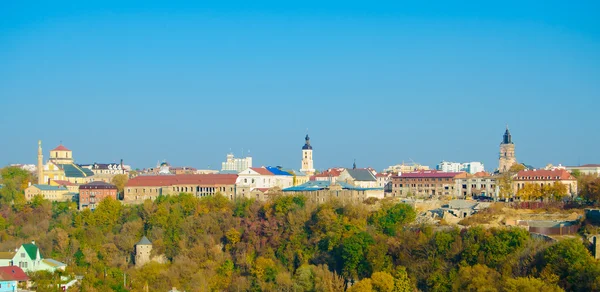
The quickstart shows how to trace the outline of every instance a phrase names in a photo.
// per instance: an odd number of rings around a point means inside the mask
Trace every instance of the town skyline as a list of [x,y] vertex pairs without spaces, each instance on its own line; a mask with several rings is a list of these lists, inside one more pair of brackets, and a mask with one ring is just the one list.
[[[140,165],[126,158],[103,159],[92,159],[93,161],[86,160],[85,149],[78,149],[71,146],[71,144],[60,141],[56,145],[45,143],[41,140],[43,142],[44,160],[48,160],[47,155],[51,149],[59,145],[63,145],[74,151],[76,159],[76,163],[84,164],[95,163],[113,163],[118,162],[123,159],[125,164],[129,165],[134,169],[144,169],[154,167],[158,164],[165,161],[174,166],[183,166],[194,167],[198,169],[203,169],[220,170],[223,161],[228,153],[233,153],[236,158],[249,156],[253,157],[253,165],[257,167],[262,166],[280,166],[291,169],[300,169],[301,160],[300,153],[302,147],[296,147],[296,152],[290,155],[294,157],[285,157],[282,161],[292,161],[289,163],[281,163],[267,157],[257,157],[251,149],[242,149],[238,152],[231,148],[220,156],[211,157],[210,162],[215,161],[211,164],[198,164],[188,163],[191,161],[197,161],[197,158],[177,160],[172,160],[167,158],[157,159],[155,163],[151,159],[141,160],[143,161]],[[371,167],[380,171],[392,165],[404,163],[408,164],[415,163],[429,166],[433,168],[439,163],[443,161],[456,162],[483,162],[485,166],[486,171],[492,172],[498,168],[498,145],[501,143],[497,143],[494,158],[483,159],[469,159],[467,154],[466,159],[446,159],[442,158],[437,160],[431,158],[423,159],[409,157],[403,160],[390,158],[388,162],[370,163],[369,160],[362,161],[356,158],[350,158],[350,161],[339,164],[328,164],[327,161],[342,161],[338,157],[331,159],[332,150],[331,145],[316,145],[314,162],[316,170],[323,170],[335,167],[340,167],[351,168],[356,159],[359,167]],[[588,161],[573,163],[554,160],[540,163],[533,163],[529,160],[523,157],[517,138],[515,143],[518,161],[538,168],[542,168],[549,164],[568,166],[574,166],[591,163],[596,163],[596,161]],[[29,159],[18,162],[13,162],[9,161],[4,165],[15,164],[36,164]],[[329,156],[330,158],[319,161],[320,156],[319,149],[321,147],[331,152],[325,153],[322,158]],[[368,157],[362,153],[358,153],[357,157]],[[468,145],[464,152],[469,153]],[[265,151],[256,151],[262,154]],[[314,141],[313,135],[310,141]],[[243,151],[245,155],[239,154]],[[291,144],[286,141],[286,145]],[[205,152],[203,156],[208,156]],[[126,149],[124,152],[131,151]]]

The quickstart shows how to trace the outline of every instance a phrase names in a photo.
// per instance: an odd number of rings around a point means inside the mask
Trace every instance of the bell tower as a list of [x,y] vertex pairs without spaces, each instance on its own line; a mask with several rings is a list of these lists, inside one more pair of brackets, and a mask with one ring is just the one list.
[[508,172],[510,168],[513,164],[517,163],[515,155],[515,146],[512,140],[512,136],[507,125],[503,138],[501,145],[500,143],[499,164],[499,172],[501,173]]
[[308,135],[308,133],[305,138],[305,144],[302,148],[302,166],[301,171],[309,175],[313,175],[315,172],[315,170],[313,166],[313,159],[312,155],[313,151],[312,147],[310,144],[310,139]]

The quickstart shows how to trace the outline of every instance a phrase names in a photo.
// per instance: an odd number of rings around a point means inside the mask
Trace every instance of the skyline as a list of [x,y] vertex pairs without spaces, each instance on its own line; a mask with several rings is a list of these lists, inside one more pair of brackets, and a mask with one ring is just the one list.
[[173,165],[218,169],[230,149],[239,157],[241,148],[250,150],[256,165],[278,165],[300,169],[302,141],[307,129],[314,147],[315,168],[350,167],[355,158],[359,167],[369,166],[379,169],[411,159],[431,167],[442,161],[482,161],[488,171],[497,168],[498,149],[506,123],[510,127],[516,147],[516,160],[541,168],[548,163],[570,165],[600,162],[598,126],[596,119],[600,99],[600,19],[593,13],[600,10],[600,3],[592,1],[564,2],[504,2],[482,4],[472,0],[453,5],[444,2],[408,3],[305,2],[301,3],[256,2],[202,3],[147,3],[143,6],[107,1],[100,3],[41,2],[34,6],[8,0],[0,4],[0,106],[4,109],[1,116],[0,164],[35,163],[38,139],[43,141],[44,156],[61,142],[73,151],[78,163],[103,163],[120,161],[143,169],[165,159]]

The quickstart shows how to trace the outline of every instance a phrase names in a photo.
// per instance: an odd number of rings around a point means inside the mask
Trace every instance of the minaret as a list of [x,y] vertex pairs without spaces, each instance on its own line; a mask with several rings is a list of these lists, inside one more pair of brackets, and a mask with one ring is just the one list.
[[308,133],[305,138],[305,144],[302,148],[302,166],[301,171],[309,175],[313,175],[315,173],[315,169],[313,167],[312,147],[310,144],[310,139],[308,135]]
[[502,143],[500,144],[499,163],[499,172],[502,173],[507,172],[513,164],[517,163],[515,155],[515,146],[512,141],[512,137],[509,130],[508,125],[507,125],[505,133],[504,132]]
[[38,184],[44,184],[43,165],[43,153],[42,149],[41,140],[39,140],[38,143],[38,161],[37,168]]

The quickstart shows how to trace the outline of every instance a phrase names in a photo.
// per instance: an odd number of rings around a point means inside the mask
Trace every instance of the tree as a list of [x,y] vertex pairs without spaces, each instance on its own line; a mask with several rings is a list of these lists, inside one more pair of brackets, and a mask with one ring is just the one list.
[[548,248],[543,254],[543,261],[544,267],[542,271],[543,274],[553,274],[559,277],[559,285],[566,290],[571,291],[595,291],[600,289],[600,263],[593,259],[586,247],[577,239],[566,239],[555,244]]
[[386,272],[376,272],[371,275],[371,280],[372,286],[374,291],[381,292],[390,292],[394,291],[395,284],[394,277],[388,273]]
[[536,200],[537,200],[543,197],[542,189],[539,184],[529,183],[525,183],[522,188],[517,191],[517,196],[521,198],[521,200],[531,201]]
[[129,179],[128,175],[124,174],[117,174],[111,179],[111,183],[117,187],[118,193],[122,195],[124,190],[124,188]]
[[498,272],[484,265],[478,264],[474,266],[461,267],[459,271],[458,276],[452,287],[454,291],[488,291],[490,292],[499,291],[498,286],[500,275]]
[[1,182],[3,186],[0,189],[0,203],[9,204],[24,204],[25,202],[24,190],[28,187],[28,185],[31,181],[31,174],[27,171],[17,167],[6,167],[0,170],[0,174]]
[[369,292],[373,291],[373,288],[371,279],[367,278],[366,278],[362,280],[353,285],[350,289],[346,290],[349,292]]
[[531,277],[520,277],[518,278],[506,278],[502,289],[506,292],[536,292],[540,291],[551,292],[560,292],[565,291],[554,284],[545,282],[540,279]]
[[382,231],[383,233],[391,236],[395,235],[398,229],[405,224],[414,221],[416,217],[416,213],[413,207],[407,204],[400,203],[390,206],[384,206],[378,211],[371,216],[368,221]]
[[578,185],[580,196],[588,200],[597,204],[600,203],[600,177],[591,174],[589,175],[582,175],[578,177]]

